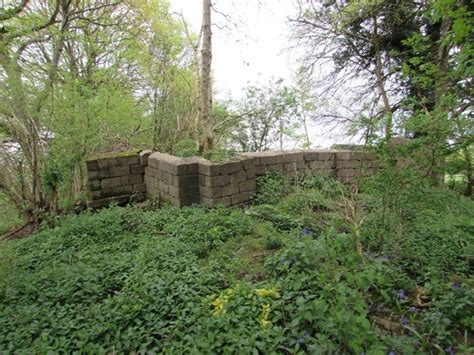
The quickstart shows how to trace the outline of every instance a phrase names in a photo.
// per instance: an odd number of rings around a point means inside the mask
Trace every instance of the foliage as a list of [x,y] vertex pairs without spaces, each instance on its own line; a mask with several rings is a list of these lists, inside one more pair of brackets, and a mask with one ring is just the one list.
[[246,88],[244,98],[236,103],[236,114],[240,117],[240,121],[235,125],[232,135],[232,146],[236,145],[241,151],[260,151],[267,150],[278,144],[279,148],[283,149],[284,141],[289,138],[298,138],[297,129],[301,127],[301,118],[302,114],[297,91],[296,89],[285,84],[282,79],[274,80],[263,86],[257,86],[253,85]]
[[6,232],[19,225],[23,221],[19,216],[18,212],[8,201],[5,197],[0,194],[0,236]]
[[[100,0],[81,2],[59,1],[18,2],[17,11],[7,11],[0,16],[0,129],[2,140],[0,147],[0,160],[5,167],[0,174],[0,189],[27,219],[40,220],[44,214],[72,204],[84,190],[84,175],[82,159],[92,151],[121,147],[152,147],[171,152],[177,142],[191,138],[194,132],[197,94],[197,75],[189,52],[188,33],[183,22],[170,14],[168,2],[160,0],[146,1],[118,1]],[[3,140],[14,144],[5,147]]]
[[[233,352],[356,353],[471,352],[473,282],[471,273],[474,227],[473,202],[449,192],[433,189],[413,180],[407,185],[406,174],[382,173],[367,181],[359,195],[350,195],[348,189],[328,178],[310,175],[298,179],[272,175],[260,180],[257,201],[272,204],[256,204],[245,210],[222,208],[210,210],[201,207],[150,209],[112,207],[99,212],[68,216],[25,240],[2,245],[3,254],[0,269],[0,350],[5,351],[45,352],[50,351],[122,352],[147,351],[175,353],[190,352],[229,353]],[[357,235],[344,207],[350,197],[364,218]],[[272,198],[269,193],[276,186],[286,186]],[[356,246],[360,240],[363,248],[362,256]]]

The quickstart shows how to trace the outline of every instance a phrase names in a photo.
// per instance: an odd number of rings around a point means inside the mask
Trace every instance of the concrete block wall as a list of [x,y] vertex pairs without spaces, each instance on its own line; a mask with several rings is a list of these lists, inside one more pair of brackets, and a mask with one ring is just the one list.
[[198,163],[200,203],[209,207],[214,207],[218,205],[229,206],[238,206],[249,202],[256,190],[255,160],[247,157],[237,157],[229,161],[221,162],[211,162],[201,158]]
[[133,199],[143,199],[145,194],[150,197],[168,201],[173,205],[179,207],[200,203],[209,207],[222,206],[238,206],[250,202],[256,190],[256,177],[263,175],[270,171],[277,170],[289,175],[293,175],[305,171],[315,171],[338,179],[345,183],[354,183],[361,177],[369,176],[378,170],[378,164],[374,154],[349,149],[322,149],[314,150],[269,151],[237,154],[233,159],[222,162],[213,162],[199,157],[181,158],[161,153],[148,151],[136,152],[124,156],[99,158],[86,161],[89,174],[89,184],[92,196],[91,207],[100,207],[114,201],[120,201]]
[[146,190],[146,186],[144,182],[144,172],[145,167],[138,151],[107,153],[90,156],[86,159],[86,163],[88,178],[88,185],[90,192],[90,199],[88,203],[88,207],[97,208],[105,206],[112,202],[125,203],[132,201],[139,201],[144,199]]
[[366,177],[376,173],[379,167],[376,155],[371,153],[362,152],[347,150],[339,150],[336,154],[335,164],[336,178],[344,183],[354,183],[362,177]]
[[157,152],[148,156],[148,165],[145,169],[145,180],[148,196],[168,201],[173,205],[179,207],[194,204],[200,202],[198,171],[198,165],[197,160],[200,158],[181,158]]

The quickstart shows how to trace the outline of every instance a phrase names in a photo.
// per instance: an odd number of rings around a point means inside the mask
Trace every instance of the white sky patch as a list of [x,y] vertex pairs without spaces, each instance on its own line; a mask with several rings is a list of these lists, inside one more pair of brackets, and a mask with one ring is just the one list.
[[[281,78],[288,82],[294,77],[293,73],[297,71],[296,54],[289,50],[290,44],[290,31],[287,18],[294,16],[297,10],[293,0],[214,0],[214,5],[216,10],[224,15],[212,12],[213,32],[213,56],[212,69],[216,98],[224,100],[230,97],[237,99],[241,98],[243,93],[242,89],[250,84],[255,85],[264,84],[273,78]],[[338,129],[327,132],[328,127],[314,122],[308,122],[310,138],[314,147],[328,147],[335,143],[348,143],[352,141]],[[170,0],[171,11],[182,13],[195,33],[199,33],[202,22],[202,0]]]

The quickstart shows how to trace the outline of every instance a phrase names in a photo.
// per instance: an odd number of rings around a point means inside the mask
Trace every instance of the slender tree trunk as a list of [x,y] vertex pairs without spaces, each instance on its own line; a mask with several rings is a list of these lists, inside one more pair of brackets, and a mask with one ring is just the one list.
[[[438,52],[437,55],[437,72],[435,92],[435,115],[439,115],[439,118],[444,121],[447,117],[447,108],[444,101],[444,95],[447,91],[448,71],[449,67],[448,58],[450,46],[445,41],[448,35],[453,21],[445,14],[441,21]],[[444,177],[445,157],[443,152],[446,141],[446,134],[436,128],[441,124],[435,122],[432,127],[436,127],[432,133],[434,135],[434,143],[433,147],[435,160],[433,166],[434,168],[431,174],[431,178],[434,184],[440,186],[444,186]]]
[[378,32],[377,18],[374,15],[373,19],[374,23],[373,39],[373,43],[375,52],[376,60],[375,73],[378,89],[383,101],[385,114],[386,114],[385,129],[385,139],[388,140],[391,138],[393,125],[392,118],[392,109],[389,100],[388,95],[385,89],[385,84],[382,69],[383,64],[382,61]]
[[464,191],[464,195],[467,197],[471,197],[473,194],[474,179],[473,178],[473,172],[472,155],[469,149],[469,147],[465,147],[467,148],[464,148],[464,156],[466,160],[466,171],[467,183],[466,187]]
[[211,65],[212,59],[212,42],[211,19],[211,0],[203,0],[203,19],[202,32],[203,40],[201,54],[201,88],[200,92],[201,104],[201,122],[204,127],[204,131],[203,150],[205,151],[213,149],[213,122],[211,113],[212,101]]

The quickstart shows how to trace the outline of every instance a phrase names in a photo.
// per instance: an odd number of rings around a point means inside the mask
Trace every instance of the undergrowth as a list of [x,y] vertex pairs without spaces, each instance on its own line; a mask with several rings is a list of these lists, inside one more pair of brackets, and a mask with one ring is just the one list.
[[[403,353],[468,353],[473,351],[473,279],[474,203],[450,192],[435,190],[419,183],[408,184],[401,176],[380,174],[366,182],[359,191],[351,191],[333,179],[315,175],[299,176],[292,179],[273,173],[260,179],[254,205],[244,210],[223,208],[211,210],[201,207],[149,209],[111,207],[100,212],[69,216],[25,240],[0,244],[0,352],[44,353],[51,352],[117,353],[140,352],[191,353],[368,353],[372,354]],[[398,191],[386,190],[387,183]]]

